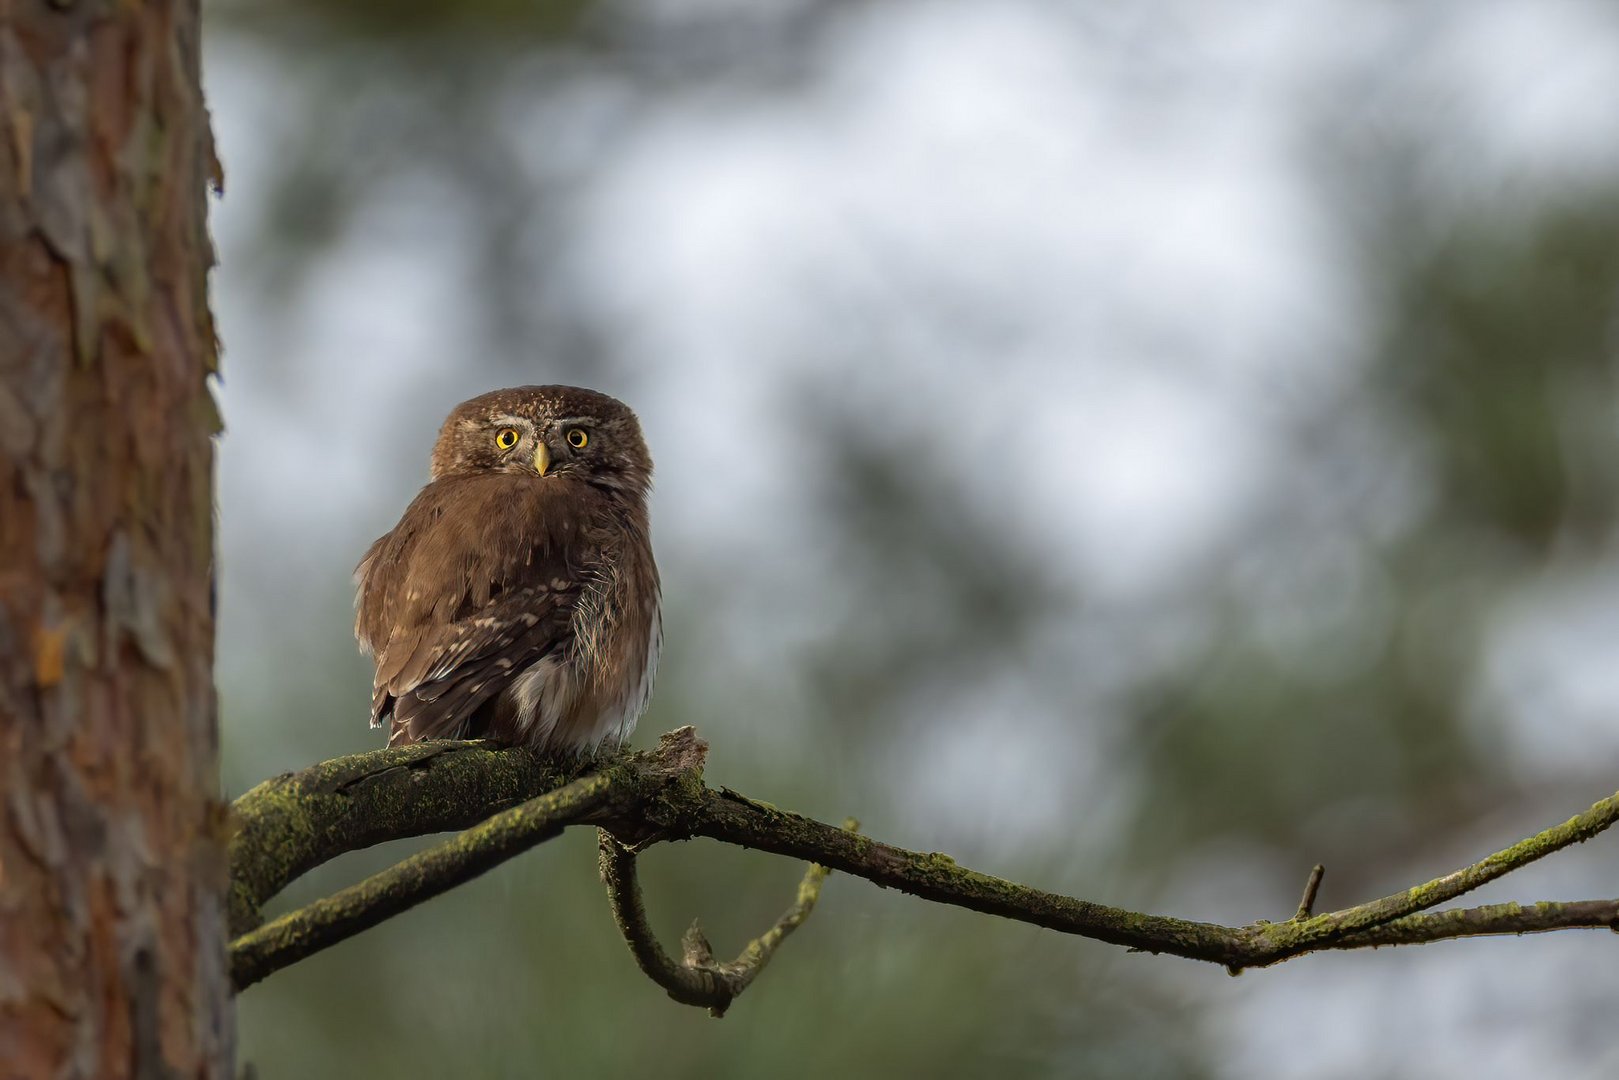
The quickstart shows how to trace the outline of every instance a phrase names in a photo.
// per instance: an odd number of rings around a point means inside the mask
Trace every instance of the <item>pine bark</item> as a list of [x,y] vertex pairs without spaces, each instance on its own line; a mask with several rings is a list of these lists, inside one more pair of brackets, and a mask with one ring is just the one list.
[[230,1070],[232,1030],[224,951],[223,811],[218,795],[216,699],[213,687],[213,438],[219,426],[209,383],[218,359],[205,286],[213,255],[205,224],[207,187],[218,176],[199,80],[199,5],[193,0],[0,0],[0,1073],[7,1077],[224,1077]]

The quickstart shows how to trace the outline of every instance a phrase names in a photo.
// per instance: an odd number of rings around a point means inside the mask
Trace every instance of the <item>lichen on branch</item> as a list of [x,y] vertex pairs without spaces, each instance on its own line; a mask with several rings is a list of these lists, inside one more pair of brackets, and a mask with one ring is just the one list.
[[[722,1013],[812,910],[829,869],[926,899],[1131,948],[1221,964],[1234,974],[1311,952],[1589,927],[1619,928],[1619,900],[1604,899],[1430,910],[1547,855],[1599,834],[1619,820],[1619,792],[1567,820],[1461,869],[1413,888],[1335,912],[1311,914],[1322,868],[1314,868],[1297,914],[1282,922],[1227,926],[1128,910],[1049,892],[961,867],[947,856],[906,850],[706,784],[703,775],[707,747],[689,726],[663,736],[654,750],[571,764],[549,762],[524,749],[445,741],[340,758],[260,784],[236,802],[239,827],[231,844],[232,970],[237,989],[472,878],[574,825],[601,828],[602,872],[616,920],[640,966],[676,1000]],[[694,925],[679,963],[665,954],[647,927],[635,873],[635,855],[652,844],[698,836],[811,862],[796,903],[733,962],[717,963]],[[387,840],[456,829],[459,835],[330,897],[259,926],[259,907],[301,874],[343,853]]]

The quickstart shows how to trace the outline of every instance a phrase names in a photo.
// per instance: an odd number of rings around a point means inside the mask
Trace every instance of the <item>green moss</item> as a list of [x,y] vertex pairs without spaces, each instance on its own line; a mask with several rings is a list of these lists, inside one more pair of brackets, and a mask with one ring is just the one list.
[[[1340,912],[1233,927],[1134,912],[1044,891],[965,868],[944,852],[912,852],[857,834],[853,820],[839,828],[703,783],[703,744],[685,728],[661,739],[657,750],[564,764],[479,743],[431,743],[341,758],[265,782],[237,800],[231,845],[233,964],[247,982],[464,880],[574,824],[603,824],[652,842],[699,835],[817,863],[801,882],[795,905],[735,963],[761,967],[771,950],[809,912],[828,867],[921,897],[1124,946],[1220,963],[1233,973],[1319,949],[1407,943],[1468,934],[1554,928],[1570,904],[1504,905],[1436,913],[1425,910],[1552,852],[1595,835],[1619,819],[1619,796],[1454,873]],[[453,829],[461,833],[357,885],[255,930],[260,906],[300,873],[340,853],[383,840]],[[1612,925],[1587,905],[1563,925]]]

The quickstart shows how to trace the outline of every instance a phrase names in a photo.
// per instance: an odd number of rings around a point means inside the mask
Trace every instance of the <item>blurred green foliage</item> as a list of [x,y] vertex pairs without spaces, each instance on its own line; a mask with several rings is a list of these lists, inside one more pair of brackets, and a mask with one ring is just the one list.
[[[948,830],[909,812],[894,765],[931,736],[931,702],[1011,672],[1064,724],[1094,724],[1131,796],[1102,852],[1079,865],[1060,836],[988,848],[984,869],[1113,903],[1198,917],[1248,919],[1172,889],[1208,855],[1238,845],[1265,866],[1333,865],[1324,903],[1391,886],[1409,844],[1436,844],[1485,810],[1512,772],[1498,736],[1499,704],[1475,699],[1488,629],[1505,603],[1550,567],[1591,567],[1612,556],[1619,473],[1613,360],[1619,315],[1619,202],[1603,190],[1556,200],[1505,191],[1485,209],[1460,209],[1421,189],[1391,201],[1377,176],[1355,184],[1369,344],[1362,373],[1299,425],[1297,452],[1259,513],[1206,577],[1138,615],[1086,607],[995,514],[964,505],[955,462],[929,445],[869,439],[827,392],[804,415],[807,437],[834,449],[815,476],[827,609],[849,613],[838,636],[805,644],[784,669],[732,696],[682,680],[679,651],[718,638],[724,585],[695,551],[665,553],[672,653],[645,733],[693,722],[714,740],[711,777],[764,799],[832,819],[854,812],[873,836],[924,848]],[[993,1076],[1186,1077],[1217,1073],[1207,1004],[1224,984],[1221,972],[1117,951],[831,879],[818,912],[723,1022],[671,1004],[637,972],[612,928],[594,871],[592,838],[572,834],[458,891],[270,979],[241,998],[241,1053],[264,1076]],[[257,258],[289,292],[374,201],[405,200],[400,184],[435,176],[455,198],[443,207],[476,277],[468,296],[494,313],[481,355],[565,354],[583,382],[612,365],[611,334],[548,293],[537,305],[519,283],[544,277],[532,260],[566,189],[589,178],[525,165],[496,104],[515,77],[541,93],[609,70],[636,94],[679,93],[714,76],[680,69],[623,29],[612,5],[411,2],[276,6],[220,0],[214,32],[258,44],[298,76],[310,114],[264,205]],[[271,628],[258,647],[301,673],[290,681],[245,668],[225,686],[227,786],[237,793],[265,773],[370,745],[358,723],[367,673],[345,639],[347,586],[339,566],[316,583],[318,633]],[[790,898],[800,868],[779,860],[698,843],[655,850],[643,868],[649,907],[667,943],[697,914],[722,953],[761,930]],[[1026,657],[1056,624],[1115,641],[1127,653],[1162,619],[1188,626],[1193,648],[1132,680],[1114,717],[1067,715],[1094,672],[1026,667]],[[395,844],[324,868],[288,892],[285,905],[329,891],[411,848]],[[750,738],[761,704],[796,735],[788,759]],[[1276,895],[1272,916],[1285,916],[1296,897]],[[810,4],[828,21],[845,5]],[[1080,752],[1056,737],[1055,759]]]
[[554,0],[544,3],[525,3],[520,0],[461,0],[452,4],[439,0],[405,0],[399,3],[383,3],[376,0],[342,0],[332,3],[267,4],[259,0],[216,0],[209,11],[224,27],[285,40],[319,41],[319,47],[334,52],[353,47],[395,49],[407,54],[429,43],[442,47],[458,38],[477,48],[526,47],[577,40],[591,12],[601,7],[599,0]]

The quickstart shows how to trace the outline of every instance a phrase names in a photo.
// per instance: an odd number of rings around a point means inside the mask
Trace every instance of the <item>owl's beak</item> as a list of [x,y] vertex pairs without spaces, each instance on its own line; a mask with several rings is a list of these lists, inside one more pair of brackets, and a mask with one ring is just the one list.
[[542,441],[537,444],[534,459],[534,463],[537,473],[541,476],[546,476],[550,466],[550,453],[546,444]]

